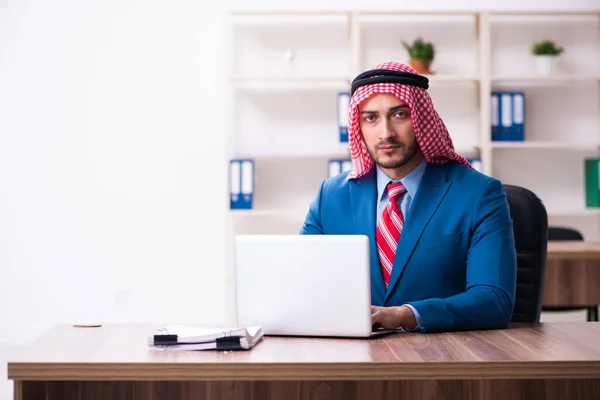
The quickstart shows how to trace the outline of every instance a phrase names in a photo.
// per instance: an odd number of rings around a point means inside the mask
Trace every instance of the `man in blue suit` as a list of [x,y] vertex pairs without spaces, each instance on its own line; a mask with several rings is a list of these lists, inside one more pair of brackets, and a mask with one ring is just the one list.
[[352,83],[352,96],[348,117],[349,143],[353,169],[324,181],[311,204],[300,234],[361,234],[369,236],[371,259],[372,324],[388,328],[400,328],[421,332],[505,328],[510,321],[514,307],[516,284],[516,255],[512,222],[506,197],[500,181],[475,171],[464,158],[456,153],[445,125],[435,110],[427,92],[428,80],[406,65],[390,62],[380,64],[358,76]]

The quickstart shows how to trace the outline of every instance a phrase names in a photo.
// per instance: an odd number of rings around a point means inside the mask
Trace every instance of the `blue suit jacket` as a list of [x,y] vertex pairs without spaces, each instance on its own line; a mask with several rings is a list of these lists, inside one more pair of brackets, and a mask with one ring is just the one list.
[[494,329],[506,327],[512,315],[516,288],[516,254],[512,222],[507,201],[501,182],[458,163],[451,162],[446,164],[428,164],[408,214],[398,246],[388,289],[385,288],[378,259],[375,239],[377,192],[375,167],[359,179],[347,180],[347,172],[323,181],[311,205],[300,234],[364,234],[370,238],[371,297],[373,305],[386,306],[412,305],[420,315],[422,332],[457,330]]

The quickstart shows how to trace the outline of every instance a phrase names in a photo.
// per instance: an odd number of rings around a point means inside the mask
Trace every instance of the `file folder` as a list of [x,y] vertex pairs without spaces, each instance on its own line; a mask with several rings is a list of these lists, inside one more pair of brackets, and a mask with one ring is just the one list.
[[511,141],[524,141],[524,137],[525,133],[524,129],[525,113],[525,97],[523,92],[515,92],[511,94],[512,96],[512,114],[513,118],[511,131],[510,138]]
[[240,208],[241,180],[241,162],[238,160],[231,160],[230,163],[230,209],[236,209]]
[[328,161],[328,178],[330,178],[344,172],[352,170],[352,163],[350,159],[332,159]]
[[491,133],[492,141],[524,141],[525,137],[525,94],[521,91],[511,92],[513,91],[493,91],[491,99]]
[[510,140],[512,129],[513,124],[512,95],[509,93],[503,92],[505,93],[500,93],[500,129],[499,140],[506,141]]
[[235,159],[230,161],[230,185],[230,209],[253,209],[254,176],[254,161],[250,159]]
[[585,159],[585,187],[586,203],[586,207],[600,207],[600,158],[593,159]]
[[352,161],[349,159],[342,161],[342,172],[351,171],[352,169]]
[[493,92],[491,98],[491,109],[492,141],[497,141],[501,140],[500,132],[499,127],[500,112],[500,108],[499,93]]
[[475,158],[467,158],[467,161],[471,164],[474,169],[480,172],[482,172],[482,166],[481,159],[477,157],[473,157]]
[[341,173],[341,165],[339,161],[337,160],[329,160],[328,163],[328,178],[338,175]]
[[151,349],[172,350],[248,350],[254,347],[262,338],[264,334],[263,330],[261,326],[252,326],[241,328],[234,328],[224,329],[194,326],[178,325],[172,325],[158,330],[155,334],[149,336],[147,340]]
[[337,121],[339,132],[339,138],[340,142],[348,142],[348,116],[350,100],[350,92],[340,92],[337,96]]
[[254,164],[253,160],[243,160],[241,168],[241,178],[242,176],[241,185],[242,198],[243,204],[243,208],[248,209],[252,209],[253,202],[254,180]]

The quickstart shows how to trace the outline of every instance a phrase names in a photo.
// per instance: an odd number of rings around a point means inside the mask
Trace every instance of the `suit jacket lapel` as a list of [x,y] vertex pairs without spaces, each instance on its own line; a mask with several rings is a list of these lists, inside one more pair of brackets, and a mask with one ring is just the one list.
[[407,216],[405,216],[405,222],[398,246],[386,297],[387,302],[405,268],[425,228],[449,189],[451,182],[447,182],[445,173],[443,167],[433,164],[428,164],[427,168],[423,176],[417,192],[413,200]]
[[351,181],[349,186],[351,206],[355,230],[357,234],[363,234],[369,236],[370,248],[370,264],[371,286],[372,297],[374,305],[383,305],[385,294],[385,286],[379,264],[375,234],[376,228],[377,184],[375,166],[369,172],[360,178]]

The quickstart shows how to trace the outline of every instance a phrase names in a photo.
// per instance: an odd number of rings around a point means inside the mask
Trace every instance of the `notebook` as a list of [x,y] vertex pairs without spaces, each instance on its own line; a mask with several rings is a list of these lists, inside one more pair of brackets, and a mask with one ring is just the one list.
[[245,350],[250,349],[256,345],[263,337],[263,331],[261,326],[251,326],[244,328],[235,328],[227,329],[180,325],[170,325],[149,336],[148,341],[149,346],[156,348],[171,350]]

